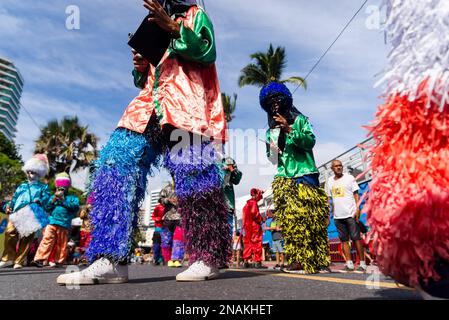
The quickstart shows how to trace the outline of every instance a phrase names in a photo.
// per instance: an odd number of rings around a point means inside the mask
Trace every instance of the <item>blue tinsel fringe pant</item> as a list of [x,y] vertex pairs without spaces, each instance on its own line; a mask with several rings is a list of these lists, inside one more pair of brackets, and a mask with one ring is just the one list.
[[[122,128],[117,128],[100,154],[92,180],[91,189],[94,195],[93,208],[91,213],[92,239],[86,254],[91,262],[102,256],[115,261],[124,261],[130,253],[132,233],[136,226],[137,213],[145,195],[147,177],[152,167],[156,166],[161,152],[150,144],[144,135]],[[218,167],[213,158],[204,160],[201,156],[204,150],[208,150],[209,143],[188,146],[174,153],[166,152],[164,164],[175,180],[175,189],[181,214],[185,240],[185,250],[190,256],[190,262],[201,260],[212,266],[221,266],[227,263],[230,253],[230,232],[227,220],[227,212],[222,189],[222,179]],[[174,159],[170,154],[182,156]]]

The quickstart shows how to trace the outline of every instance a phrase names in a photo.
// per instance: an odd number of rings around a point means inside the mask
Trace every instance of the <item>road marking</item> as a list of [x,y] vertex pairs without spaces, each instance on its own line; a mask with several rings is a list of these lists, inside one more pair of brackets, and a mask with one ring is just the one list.
[[[276,276],[285,277],[298,278],[302,279],[320,281],[337,283],[358,285],[367,286],[366,280],[359,280],[347,279],[327,277],[323,277],[318,275],[314,276],[308,275],[283,274],[276,274]],[[414,290],[412,289],[395,283],[385,282],[379,282],[375,284],[380,287],[387,288],[392,288],[406,290]]]
[[[265,272],[250,270],[234,269],[230,269],[230,271],[234,271],[247,272],[254,273],[262,275],[269,275],[281,277],[294,278],[308,280],[327,282],[337,283],[344,284],[361,285],[366,287],[367,285],[366,280],[361,280],[347,279],[331,277],[326,277],[318,275],[303,275],[297,274],[277,273],[273,273]],[[414,289],[398,284],[390,282],[376,282],[376,286],[384,288],[391,288],[403,290],[408,290],[413,291]]]

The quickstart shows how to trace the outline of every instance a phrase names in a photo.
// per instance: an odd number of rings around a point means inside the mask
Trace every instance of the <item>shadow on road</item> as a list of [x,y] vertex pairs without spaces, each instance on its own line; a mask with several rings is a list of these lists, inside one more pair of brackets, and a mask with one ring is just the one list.
[[245,278],[249,278],[261,276],[267,276],[272,275],[274,274],[269,272],[253,271],[242,271],[232,270],[228,270],[226,271],[220,275],[219,279],[226,279]]
[[376,297],[357,298],[356,300],[422,300],[422,299],[418,293],[414,290],[394,289],[377,289],[374,294]]
[[0,271],[0,277],[3,276],[10,276],[27,275],[46,274],[60,274],[64,273],[64,270],[58,269],[60,270],[38,270],[34,271],[34,272],[30,270],[22,271],[15,271],[17,270],[11,271]]
[[157,277],[149,278],[135,279],[131,279],[127,282],[130,283],[138,284],[141,283],[153,283],[162,282],[171,281],[175,280],[175,276],[171,276],[167,277]]
[[[216,279],[213,280],[237,279],[240,278],[252,278],[254,277],[270,275],[269,273],[264,274],[262,273],[254,273],[246,271],[245,272],[228,270],[220,274],[220,276]],[[128,283],[140,284],[141,283],[155,283],[160,282],[171,281],[175,280],[176,276],[160,277],[154,276],[156,277],[148,278],[134,279],[130,279]]]

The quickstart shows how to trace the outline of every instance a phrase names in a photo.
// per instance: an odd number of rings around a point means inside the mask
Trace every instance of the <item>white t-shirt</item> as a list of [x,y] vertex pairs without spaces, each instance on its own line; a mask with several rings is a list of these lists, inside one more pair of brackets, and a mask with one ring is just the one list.
[[344,173],[342,177],[336,181],[334,177],[329,178],[325,186],[325,190],[329,197],[331,197],[334,210],[334,219],[344,219],[349,218],[354,216],[357,210],[357,208],[353,193],[359,190],[359,187],[355,179],[352,175]]

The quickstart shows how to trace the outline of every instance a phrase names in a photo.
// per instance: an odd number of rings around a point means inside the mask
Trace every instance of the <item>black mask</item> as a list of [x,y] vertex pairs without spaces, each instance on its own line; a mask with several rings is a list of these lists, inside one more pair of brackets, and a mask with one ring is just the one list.
[[[278,124],[273,118],[277,113],[284,117],[287,121],[289,125],[292,125],[297,117],[301,114],[294,106],[290,105],[287,99],[281,95],[274,95],[271,97],[267,99],[269,99],[266,104],[270,108],[264,109],[267,111],[269,128],[274,129]],[[286,142],[286,135],[284,131],[281,131],[278,142],[278,146],[282,152],[284,151]]]
[[190,7],[197,4],[195,0],[158,0],[163,6],[168,14],[169,15],[171,16],[175,14],[181,14],[187,12]]

